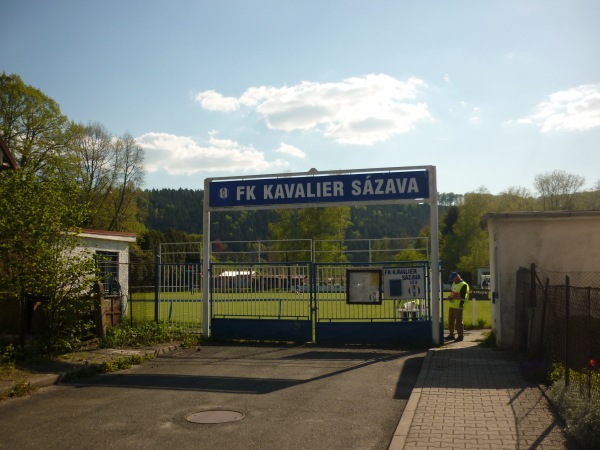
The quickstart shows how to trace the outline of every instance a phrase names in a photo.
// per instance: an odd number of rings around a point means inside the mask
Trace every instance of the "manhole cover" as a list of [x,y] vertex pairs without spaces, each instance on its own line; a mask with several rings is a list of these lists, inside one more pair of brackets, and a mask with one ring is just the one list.
[[187,422],[202,424],[210,424],[230,422],[240,420],[244,418],[244,414],[236,411],[222,410],[208,410],[189,414],[186,418]]

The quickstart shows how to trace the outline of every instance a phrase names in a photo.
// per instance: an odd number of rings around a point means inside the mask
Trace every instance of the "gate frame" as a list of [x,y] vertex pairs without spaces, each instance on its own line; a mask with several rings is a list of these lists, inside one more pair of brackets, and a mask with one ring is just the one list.
[[[210,296],[209,291],[211,259],[210,218],[211,211],[220,211],[254,209],[299,208],[345,206],[354,206],[364,204],[393,204],[430,203],[431,254],[432,280],[431,286],[432,316],[431,337],[435,344],[441,345],[440,314],[439,253],[439,243],[438,200],[436,174],[436,167],[431,165],[405,167],[328,171],[321,172],[314,169],[305,172],[274,174],[266,174],[250,176],[206,178],[204,182],[203,229],[203,263],[207,264],[203,267],[203,300],[202,331],[205,336],[210,336]],[[265,202],[257,204],[244,204],[242,200],[238,205],[211,206],[211,182],[246,182],[254,180],[259,183],[269,182],[276,183],[303,178],[311,178],[317,181],[328,181],[328,179],[353,176],[361,177],[375,175],[389,176],[394,174],[405,175],[409,172],[416,174],[423,171],[427,173],[428,187],[428,196],[411,196],[399,194],[392,196],[386,195],[383,200],[373,194],[373,199],[362,193],[362,199],[339,200],[331,196],[326,200],[322,197],[310,196],[313,200],[294,201],[283,198],[279,201]],[[247,189],[245,193],[249,199]]]

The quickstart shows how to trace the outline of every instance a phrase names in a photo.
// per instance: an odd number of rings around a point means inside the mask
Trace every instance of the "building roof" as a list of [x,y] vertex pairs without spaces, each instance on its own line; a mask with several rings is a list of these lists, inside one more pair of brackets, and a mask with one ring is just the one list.
[[17,169],[18,165],[7,145],[0,136],[0,170],[13,169]]
[[588,210],[578,211],[566,210],[564,211],[532,211],[516,212],[494,213],[489,213],[483,216],[480,221],[480,226],[483,230],[487,230],[488,226],[488,221],[492,219],[524,220],[529,219],[544,219],[557,218],[580,217],[600,217],[600,211],[596,210]]
[[115,240],[119,240],[131,242],[135,242],[137,236],[136,233],[128,232],[109,231],[101,230],[87,229],[83,229],[79,236],[88,237],[92,237],[100,239]]
[[221,277],[228,277],[247,276],[255,276],[257,272],[253,271],[225,271],[220,274]]

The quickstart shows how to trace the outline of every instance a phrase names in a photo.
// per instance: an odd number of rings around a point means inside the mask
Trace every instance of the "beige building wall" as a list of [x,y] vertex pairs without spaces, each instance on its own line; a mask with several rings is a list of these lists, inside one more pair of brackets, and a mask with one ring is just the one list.
[[547,271],[574,273],[571,285],[577,285],[577,272],[600,272],[600,211],[556,211],[554,212],[535,212],[495,213],[486,215],[481,222],[482,228],[489,232],[491,287],[493,297],[492,304],[492,328],[496,336],[499,347],[517,349],[521,344],[520,339],[523,323],[523,306],[518,303],[522,297],[519,292],[520,288],[517,278],[517,272],[519,268],[529,269],[532,263]]

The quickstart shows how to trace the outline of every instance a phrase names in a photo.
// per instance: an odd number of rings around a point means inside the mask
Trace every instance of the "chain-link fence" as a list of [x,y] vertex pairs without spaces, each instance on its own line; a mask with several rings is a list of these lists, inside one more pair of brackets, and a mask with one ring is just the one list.
[[564,368],[565,384],[572,390],[578,391],[585,401],[594,401],[600,407],[600,272],[580,272],[570,273],[549,271],[532,265],[531,280],[526,287],[528,294],[528,324],[527,349],[530,356],[561,364]]

